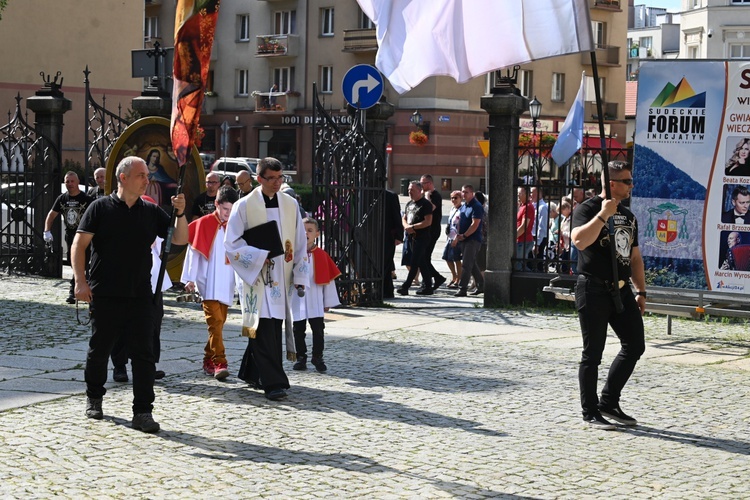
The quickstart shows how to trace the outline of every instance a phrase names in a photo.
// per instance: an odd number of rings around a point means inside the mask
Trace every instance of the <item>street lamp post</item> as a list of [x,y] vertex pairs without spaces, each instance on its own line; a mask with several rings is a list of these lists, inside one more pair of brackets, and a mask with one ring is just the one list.
[[414,124],[417,129],[420,129],[420,127],[423,121],[423,118],[421,114],[418,110],[415,110],[413,114],[412,114],[410,118],[410,122]]
[[542,103],[534,96],[533,100],[529,104],[529,110],[532,120],[533,136],[535,143],[535,157],[532,162],[532,167],[534,170],[534,177],[538,183],[538,180],[537,176],[541,173],[538,172],[539,166],[540,142],[537,137],[537,126],[538,120],[541,115],[542,107]]

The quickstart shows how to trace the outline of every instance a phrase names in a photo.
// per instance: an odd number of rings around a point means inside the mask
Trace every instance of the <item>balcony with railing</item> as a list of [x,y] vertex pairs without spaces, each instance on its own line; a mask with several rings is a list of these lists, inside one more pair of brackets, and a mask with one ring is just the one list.
[[297,107],[298,98],[301,94],[295,91],[281,92],[270,92],[252,91],[251,96],[255,101],[255,112],[262,113],[286,113],[293,112]]
[[[620,47],[614,46],[599,45],[596,49],[596,60],[598,66],[620,66]],[[590,52],[581,53],[581,65],[591,65],[591,59]]]
[[613,11],[621,11],[621,0],[594,0],[592,8]]
[[[614,102],[602,102],[602,108],[605,120],[616,120],[618,111],[618,103]],[[584,119],[594,121],[598,119],[597,107],[595,102],[586,102],[584,108]]]
[[356,29],[344,30],[344,43],[343,52],[355,52],[376,51],[378,48],[375,28],[370,28],[366,29]]
[[285,35],[262,35],[256,37],[257,43],[257,48],[256,57],[280,57],[287,56],[296,57],[299,52],[299,35],[283,34]]

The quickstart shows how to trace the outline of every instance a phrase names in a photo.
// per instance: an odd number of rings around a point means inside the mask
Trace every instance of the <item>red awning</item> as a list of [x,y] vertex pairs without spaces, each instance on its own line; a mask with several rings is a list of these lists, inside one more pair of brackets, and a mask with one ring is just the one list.
[[[597,150],[601,150],[601,141],[600,137],[584,136],[583,141],[583,145],[582,149]],[[614,138],[606,138],[606,149],[624,149],[624,147]]]

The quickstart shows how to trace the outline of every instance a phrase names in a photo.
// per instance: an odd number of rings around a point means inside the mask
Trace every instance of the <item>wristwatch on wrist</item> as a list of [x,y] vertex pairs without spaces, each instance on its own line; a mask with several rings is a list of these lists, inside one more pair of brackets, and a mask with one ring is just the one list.
[[645,291],[638,291],[634,294],[638,296],[644,296],[642,297],[647,298],[647,292]]

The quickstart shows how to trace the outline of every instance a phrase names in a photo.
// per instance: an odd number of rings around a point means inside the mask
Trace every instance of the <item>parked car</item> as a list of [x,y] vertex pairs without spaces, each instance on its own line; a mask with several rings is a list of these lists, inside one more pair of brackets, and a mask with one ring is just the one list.
[[261,160],[257,158],[241,157],[222,157],[216,160],[215,160],[211,167],[211,172],[215,172],[222,178],[225,176],[229,176],[236,179],[237,173],[242,170],[246,170],[255,175],[257,163]]
[[205,153],[201,152],[199,155],[202,161],[205,173],[209,172],[214,161],[216,157],[215,154],[209,153]]

